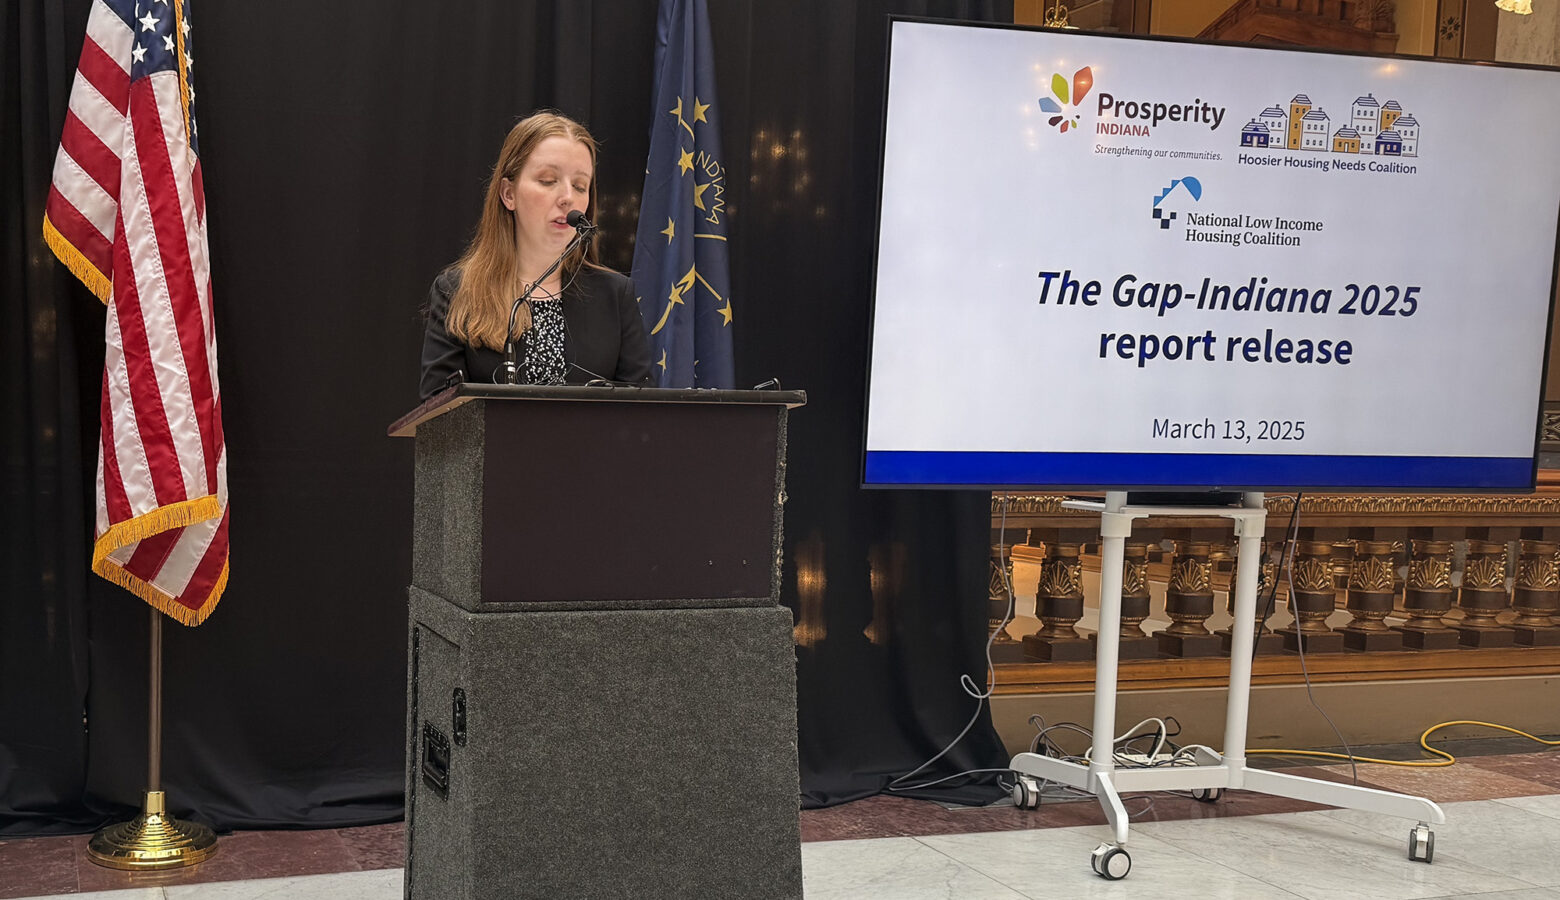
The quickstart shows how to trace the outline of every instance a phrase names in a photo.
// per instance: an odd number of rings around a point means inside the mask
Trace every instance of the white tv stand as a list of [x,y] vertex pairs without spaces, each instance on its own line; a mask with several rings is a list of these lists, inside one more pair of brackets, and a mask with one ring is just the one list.
[[[1114,841],[1103,842],[1090,854],[1093,870],[1110,881],[1124,877],[1130,870],[1128,817],[1119,794],[1132,791],[1193,790],[1203,799],[1216,800],[1223,789],[1238,789],[1418,820],[1409,835],[1408,858],[1431,862],[1435,839],[1429,825],[1446,822],[1440,806],[1425,798],[1246,767],[1246,745],[1256,607],[1257,565],[1266,517],[1262,493],[1245,493],[1242,507],[1187,507],[1127,506],[1125,491],[1110,491],[1103,502],[1066,501],[1064,507],[1101,512],[1102,546],[1099,621],[1092,734],[1094,738],[1088,766],[1027,752],[1013,756],[1010,766],[1019,773],[1085,790],[1097,795],[1113,831]],[[1135,519],[1151,516],[1223,517],[1232,519],[1239,544],[1224,750],[1223,754],[1198,749],[1196,766],[1115,769],[1113,760],[1124,547]]]

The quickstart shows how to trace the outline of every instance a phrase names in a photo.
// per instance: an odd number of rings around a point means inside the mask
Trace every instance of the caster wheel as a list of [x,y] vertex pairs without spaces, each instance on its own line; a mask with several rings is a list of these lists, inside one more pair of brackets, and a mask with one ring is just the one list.
[[1125,849],[1109,843],[1101,843],[1091,854],[1091,866],[1096,873],[1107,880],[1118,880],[1125,877],[1131,870],[1131,857]]
[[1025,775],[1019,775],[1015,781],[1011,793],[1013,804],[1016,808],[1030,810],[1038,808],[1041,801],[1041,786],[1039,781],[1031,776]]
[[1434,833],[1427,825],[1421,824],[1410,830],[1408,846],[1408,859],[1415,861],[1422,861],[1428,864],[1432,862],[1434,853]]
[[1200,802],[1211,803],[1217,802],[1222,796],[1222,789],[1218,788],[1198,788],[1192,790],[1192,795],[1194,799]]

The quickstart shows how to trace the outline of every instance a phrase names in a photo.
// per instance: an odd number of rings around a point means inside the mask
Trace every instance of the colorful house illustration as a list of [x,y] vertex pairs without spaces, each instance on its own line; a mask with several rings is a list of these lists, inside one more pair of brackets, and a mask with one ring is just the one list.
[[1348,117],[1334,131],[1329,114],[1306,94],[1298,93],[1289,101],[1287,113],[1282,105],[1275,104],[1262,110],[1240,130],[1241,147],[1361,154],[1378,154],[1394,156],[1417,156],[1420,137],[1420,123],[1395,100],[1379,101],[1369,92],[1352,101]]
[[1392,99],[1382,106],[1381,125],[1381,130],[1386,130],[1395,128],[1396,121],[1403,115],[1403,111],[1399,103]]
[[1373,153],[1376,137],[1380,129],[1381,107],[1372,94],[1368,93],[1353,101],[1351,116],[1351,123],[1360,140],[1360,153]]
[[1417,151],[1419,140],[1419,122],[1410,114],[1405,114],[1396,119],[1392,130],[1400,136],[1401,142],[1401,156],[1417,156]]
[[1285,146],[1288,121],[1287,116],[1279,106],[1275,105],[1267,108],[1258,116],[1257,121],[1266,127],[1270,135],[1268,146],[1281,147]]
[[1326,152],[1329,148],[1330,119],[1323,109],[1316,108],[1309,111],[1302,117],[1302,137],[1300,149]]
[[1241,133],[1241,147],[1268,148],[1270,141],[1270,131],[1263,125],[1253,118],[1243,129]]
[[1309,98],[1304,94],[1297,94],[1290,102],[1290,107],[1286,143],[1287,148],[1292,150],[1301,148],[1303,132],[1302,121],[1312,109],[1312,104]]

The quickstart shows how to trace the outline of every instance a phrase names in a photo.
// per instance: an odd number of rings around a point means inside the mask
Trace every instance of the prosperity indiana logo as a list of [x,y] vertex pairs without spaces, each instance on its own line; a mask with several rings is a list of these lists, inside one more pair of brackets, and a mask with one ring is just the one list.
[[1051,81],[1052,97],[1041,97],[1038,102],[1041,109],[1051,115],[1047,124],[1059,128],[1060,134],[1079,127],[1080,118],[1077,112],[1080,104],[1093,85],[1092,68],[1087,66],[1075,71],[1070,87],[1066,78],[1061,73],[1053,73]]

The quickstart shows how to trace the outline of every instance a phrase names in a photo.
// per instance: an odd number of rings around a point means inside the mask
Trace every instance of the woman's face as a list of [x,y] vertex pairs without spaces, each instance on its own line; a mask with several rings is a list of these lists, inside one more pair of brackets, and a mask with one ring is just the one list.
[[529,265],[545,265],[560,253],[576,230],[566,222],[567,213],[576,209],[586,213],[593,170],[590,150],[584,143],[556,134],[542,140],[528,158],[515,180],[504,179],[501,185],[501,200],[515,217],[520,250]]

